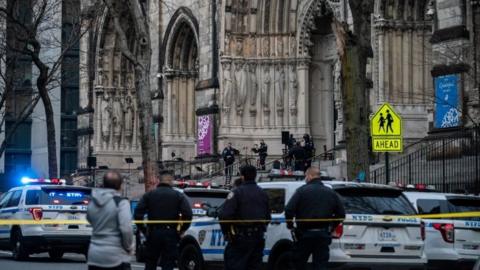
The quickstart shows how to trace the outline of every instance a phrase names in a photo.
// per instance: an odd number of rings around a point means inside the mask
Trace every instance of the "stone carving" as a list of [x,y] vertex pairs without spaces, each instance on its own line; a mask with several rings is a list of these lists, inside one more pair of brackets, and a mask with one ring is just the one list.
[[279,37],[277,40],[277,51],[276,53],[277,57],[282,57],[283,55],[283,45],[284,43],[282,37]]
[[297,46],[295,37],[291,36],[293,37],[290,37],[290,48],[289,52],[291,56],[295,56],[296,54],[296,48]]
[[269,102],[271,87],[272,80],[271,79],[269,66],[265,66],[264,69],[264,74],[262,92],[262,101],[263,109],[265,112],[269,112]]
[[232,104],[233,85],[232,76],[231,64],[230,62],[226,62],[224,63],[223,74],[223,87],[224,91],[223,100],[223,106],[224,110],[228,112],[230,108],[230,104]]
[[335,63],[334,68],[334,99],[337,100],[341,99],[341,63],[338,59]]
[[126,87],[129,88],[134,88],[134,83],[133,74],[129,73],[126,76]]
[[264,57],[268,57],[269,56],[270,48],[270,42],[269,37],[265,37],[264,39],[263,46],[263,55]]
[[237,39],[236,44],[236,52],[237,56],[241,56],[243,53],[243,40],[241,39]]
[[112,107],[110,103],[110,97],[109,95],[106,91],[103,95],[103,97],[100,102],[101,120],[101,130],[102,140],[105,148],[108,143],[109,139],[111,123],[112,113]]
[[125,117],[125,137],[126,137],[130,140],[133,135],[134,123],[134,106],[132,100],[132,96],[128,95],[125,100],[125,111],[124,109]]
[[120,96],[115,96],[113,102],[112,125],[113,127],[113,136],[115,144],[115,147],[118,149],[122,133],[123,123],[124,125],[123,114],[123,108]]
[[247,79],[247,74],[246,68],[244,63],[240,63],[236,65],[235,83],[236,81],[236,91],[237,95],[236,100],[237,112],[238,116],[243,114],[243,108],[245,105],[246,98],[247,96],[247,86],[248,88]]
[[256,72],[256,64],[252,63],[250,64],[249,65],[249,72],[250,92],[250,104],[253,108],[256,105],[258,88],[258,84]]
[[277,111],[283,111],[284,103],[284,97],[285,77],[285,72],[282,66],[277,64],[275,72],[276,77],[275,82],[276,99]]
[[297,111],[298,91],[298,87],[297,74],[296,70],[295,65],[292,65],[289,74],[289,87],[290,107],[290,111],[292,115],[296,115]]

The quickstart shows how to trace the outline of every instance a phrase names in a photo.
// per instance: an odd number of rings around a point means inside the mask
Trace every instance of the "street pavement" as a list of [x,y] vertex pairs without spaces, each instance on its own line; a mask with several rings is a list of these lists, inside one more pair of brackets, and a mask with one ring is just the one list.
[[[11,257],[11,253],[9,252],[0,251],[0,269],[3,270],[65,270],[63,269],[72,270],[87,270],[88,268],[86,264],[85,258],[83,255],[75,254],[67,254],[60,260],[54,260],[50,259],[46,253],[31,255],[27,261],[21,262],[14,261]],[[132,262],[132,270],[137,270],[144,269],[144,265],[140,263]]]

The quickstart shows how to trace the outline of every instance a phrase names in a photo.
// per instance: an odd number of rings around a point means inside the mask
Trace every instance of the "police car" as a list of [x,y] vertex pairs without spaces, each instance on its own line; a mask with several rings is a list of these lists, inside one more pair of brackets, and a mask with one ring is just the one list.
[[[424,251],[424,228],[420,219],[413,217],[399,217],[395,215],[416,215],[415,210],[399,189],[384,185],[364,184],[339,181],[323,181],[325,185],[335,190],[340,196],[344,204],[347,214],[345,222],[332,230],[333,241],[330,247],[330,268],[345,267],[351,268],[360,267],[370,269],[384,269],[389,266],[395,269],[423,269],[427,261]],[[266,241],[263,260],[269,269],[290,269],[291,253],[293,243],[290,231],[286,228],[284,214],[284,207],[297,189],[305,183],[298,181],[290,181],[298,179],[299,175],[293,175],[280,179],[266,178],[272,182],[260,182],[259,186],[263,188],[269,196],[272,213],[272,221],[267,228]],[[206,269],[210,266],[223,264],[223,256],[226,243],[216,217],[204,217],[194,221],[182,243],[179,264],[180,269],[189,269],[193,270]]]
[[[444,219],[424,219],[426,230],[426,234],[425,249],[430,267],[441,269],[452,268],[458,269],[462,266],[466,269],[471,269],[480,255],[480,218],[468,218]],[[444,214],[462,212],[480,211],[480,197],[477,196],[416,191],[408,191],[404,193],[420,214]]]
[[[90,199],[91,189],[83,187],[65,186],[65,180],[55,179],[38,179],[22,178],[22,182],[25,186],[13,188],[3,195],[0,200],[0,220],[62,220],[85,221],[87,208]],[[70,224],[66,225],[60,224],[28,225],[8,225],[0,224],[0,249],[11,250],[14,259],[19,260],[26,259],[30,254],[48,252],[50,257],[54,259],[60,259],[66,251],[87,254],[91,231],[90,225],[82,224]]]

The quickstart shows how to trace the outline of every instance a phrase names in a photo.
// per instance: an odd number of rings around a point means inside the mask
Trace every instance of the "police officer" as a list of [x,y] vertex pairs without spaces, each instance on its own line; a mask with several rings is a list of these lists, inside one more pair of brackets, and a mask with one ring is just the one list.
[[[269,203],[267,195],[255,182],[256,174],[256,168],[251,165],[246,165],[240,168],[240,175],[244,182],[229,194],[224,204],[224,208],[220,214],[220,221],[239,220],[239,222],[225,223],[221,223],[222,230],[228,242],[224,255],[225,270],[248,270],[262,269],[262,260],[265,243],[264,235],[267,226],[271,219]],[[258,222],[240,222],[243,220],[247,221],[258,220]]]
[[312,159],[315,153],[315,148],[313,140],[308,134],[304,134],[303,138],[304,142],[304,146],[303,147],[305,151],[306,154],[305,169],[307,169],[311,167]]
[[289,151],[289,155],[288,156],[293,160],[294,166],[294,171],[304,171],[305,169],[305,162],[307,158],[307,154],[305,150],[298,141],[295,146]]
[[134,216],[136,220],[143,220],[146,213],[149,220],[154,220],[183,221],[167,224],[163,223],[159,224],[149,224],[147,231],[143,225],[139,225],[139,229],[146,235],[147,239],[146,264],[145,270],[153,270],[157,269],[158,260],[161,255],[161,265],[163,270],[173,270],[178,253],[178,245],[181,235],[189,228],[192,217],[192,210],[185,196],[172,188],[173,176],[170,172],[165,171],[160,174],[160,182],[157,188],[145,194],[138,203]]
[[[285,208],[285,216],[287,220],[287,227],[293,231],[295,242],[293,252],[293,261],[297,270],[301,270],[306,269],[307,260],[312,254],[313,269],[318,270],[327,269],[329,257],[329,246],[331,242],[331,232],[345,217],[345,211],[339,197],[332,189],[325,187],[320,179],[320,170],[316,167],[310,167],[306,173],[306,180],[307,184],[297,189]],[[311,221],[313,219],[339,219],[334,222]],[[293,221],[294,217],[297,220],[295,228]]]
[[225,176],[227,176],[227,179],[230,180],[232,173],[233,170],[231,166],[235,161],[235,155],[239,154],[239,151],[236,149],[232,147],[232,143],[229,142],[227,146],[228,147],[225,147],[222,153],[222,157],[224,161],[225,165]]

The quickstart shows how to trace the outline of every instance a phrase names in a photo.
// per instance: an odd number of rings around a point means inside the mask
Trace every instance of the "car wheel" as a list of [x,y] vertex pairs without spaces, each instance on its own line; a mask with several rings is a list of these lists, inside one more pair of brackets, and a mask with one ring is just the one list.
[[12,255],[13,259],[19,261],[27,259],[29,255],[29,253],[25,246],[23,241],[23,237],[21,232],[18,228],[18,230],[13,231],[11,245],[12,243]]
[[63,251],[55,250],[50,250],[48,253],[50,258],[54,260],[59,260],[63,257],[64,253]]
[[203,268],[203,259],[201,253],[195,245],[191,244],[187,244],[181,251],[179,261],[179,269],[182,270],[202,270]]
[[275,260],[273,269],[276,270],[293,270],[294,268],[292,262],[292,252],[290,251],[283,251]]

